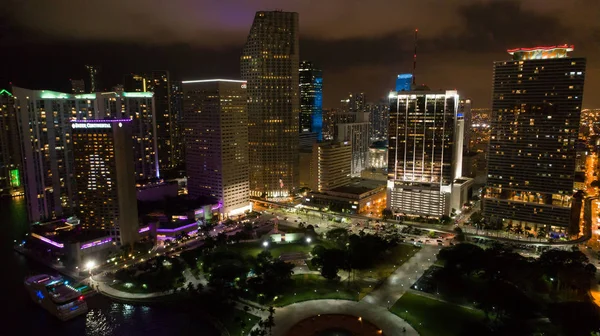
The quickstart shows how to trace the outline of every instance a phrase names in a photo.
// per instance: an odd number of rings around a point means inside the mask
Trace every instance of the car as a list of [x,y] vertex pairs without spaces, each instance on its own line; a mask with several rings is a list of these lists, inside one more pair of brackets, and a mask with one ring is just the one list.
[[443,241],[439,239],[437,241],[438,243],[442,243]]
[[319,225],[315,224],[314,228],[315,226],[315,228],[319,228]]
[[415,239],[413,238],[411,238],[410,241],[415,241]]
[[438,246],[442,246],[444,245],[440,242],[438,242]]

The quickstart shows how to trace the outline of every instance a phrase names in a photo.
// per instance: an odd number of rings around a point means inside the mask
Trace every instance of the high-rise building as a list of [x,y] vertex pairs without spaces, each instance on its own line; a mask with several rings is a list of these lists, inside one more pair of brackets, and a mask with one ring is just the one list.
[[11,93],[6,90],[0,90],[0,196],[7,195],[11,195],[21,187],[21,149],[18,134],[17,119],[14,98]]
[[85,93],[85,83],[83,79],[70,79],[71,89],[71,93],[76,94],[80,94]]
[[72,184],[73,176],[73,152],[72,148],[70,120],[111,119],[132,119],[134,164],[135,180],[156,179],[159,175],[156,147],[154,110],[152,93],[134,92],[125,92],[120,95],[113,92],[80,94],[76,95],[45,90],[31,90],[13,87],[23,161],[23,174],[24,190],[27,201],[30,220],[34,222],[70,214],[76,197]]
[[369,113],[370,121],[370,141],[383,141],[387,140],[388,136],[389,112],[389,104],[385,101],[381,101],[378,103],[367,103],[366,108],[366,112]]
[[250,186],[251,194],[256,196],[277,197],[287,196],[296,189],[299,183],[299,157],[298,153],[299,139],[299,42],[298,13],[275,11],[261,12],[256,13],[241,59],[241,68],[242,78],[247,81],[248,107],[248,124],[250,160]]
[[174,119],[172,119],[174,123],[174,134],[172,135],[174,139],[173,152],[172,156],[173,168],[179,167],[184,168],[185,166],[185,161],[184,159],[185,155],[184,151],[185,149],[183,135],[183,90],[182,81],[171,80],[171,112]]
[[99,79],[99,67],[92,65],[85,65],[87,72],[88,70],[89,80],[89,88],[88,92],[94,93],[102,90],[100,86]]
[[75,120],[71,121],[74,164],[73,168],[75,189],[77,193],[76,213],[84,228],[107,231],[114,240],[128,246],[138,240],[138,229],[139,225],[135,182],[132,128],[132,119],[119,119]]
[[416,216],[428,216],[439,217],[450,214],[451,197],[453,181],[462,175],[462,141],[464,129],[464,121],[458,115],[458,107],[459,97],[457,91],[400,91],[390,94],[390,114],[388,160],[388,208],[397,213]]
[[355,93],[351,94],[350,93],[348,98],[341,100],[341,105],[342,113],[361,113],[365,112],[365,107],[366,103],[365,94],[363,93]]
[[311,182],[310,188],[314,191],[321,192],[351,183],[351,177],[352,145],[348,142],[322,142],[320,143],[315,143],[312,153]]
[[462,117],[464,121],[464,125],[465,129],[463,143],[463,153],[467,153],[470,151],[471,133],[472,116],[471,107],[471,99],[460,99],[458,109],[458,115]]
[[337,129],[335,138],[337,142],[350,142],[352,146],[352,152],[351,177],[359,177],[364,169],[367,169],[369,165],[369,159],[368,159],[370,143],[369,132],[370,127],[369,122],[369,114],[364,112],[360,113],[349,113],[348,115],[357,117],[349,121],[336,124]]
[[153,71],[148,79],[147,91],[154,93],[154,99],[156,114],[156,133],[159,164],[160,170],[165,171],[172,168],[177,164],[175,160],[175,154],[177,141],[176,132],[176,121],[177,117],[173,110],[172,93],[170,76],[168,71]]
[[412,87],[413,79],[413,74],[409,73],[403,73],[405,74],[400,74],[397,76],[396,85],[396,90],[394,91],[411,91]]
[[563,230],[572,224],[574,233],[578,228],[579,208],[571,205],[574,205],[575,145],[578,138],[586,67],[586,58],[570,58],[568,52],[573,51],[573,45],[515,49],[507,51],[514,57],[510,60],[494,62],[493,98],[488,157],[488,175],[484,201],[484,218],[490,223],[520,225],[532,227],[549,226],[555,230]]
[[136,74],[131,73],[124,76],[123,79],[123,85],[124,91],[131,92],[147,92],[147,80],[144,76]]
[[317,140],[322,142],[323,138],[322,130],[323,128],[323,111],[322,107],[323,91],[323,83],[322,70],[316,68],[311,61],[303,61],[300,65],[300,72],[299,76],[300,86],[300,132],[310,132],[317,133]]
[[188,186],[188,194],[193,197],[206,196],[216,198],[221,206],[221,213],[225,216],[239,215],[251,209],[249,197],[250,193],[249,183],[248,121],[246,87],[246,81],[234,80],[214,79],[216,80],[199,80],[183,81],[184,103],[184,121]]
[[338,109],[324,109],[323,112],[323,139],[326,140],[333,140],[335,135],[335,125],[336,124],[335,120]]

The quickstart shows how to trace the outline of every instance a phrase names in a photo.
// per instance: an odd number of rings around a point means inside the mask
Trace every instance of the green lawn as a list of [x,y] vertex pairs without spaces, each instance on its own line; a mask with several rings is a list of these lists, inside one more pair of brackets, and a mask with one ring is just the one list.
[[357,271],[357,275],[363,278],[368,277],[373,277],[379,279],[384,279],[388,277],[399,267],[408,260],[420,249],[411,245],[401,244],[392,249],[389,254],[382,255],[382,257],[372,269]]
[[419,295],[413,293],[407,292],[398,300],[390,310],[413,326],[421,336],[483,335],[487,333],[487,329],[483,323],[485,315],[482,311],[474,309],[469,309],[449,303],[443,302]]
[[297,275],[292,276],[293,284],[273,301],[273,306],[279,307],[288,305],[293,303],[317,299],[341,299],[357,301],[359,297],[357,288],[354,284],[347,285],[347,282],[330,281],[319,275],[309,274]]
[[[274,258],[278,258],[282,253],[300,252],[309,253],[313,248],[316,244],[309,244],[303,242],[299,243],[271,243],[267,249],[269,250]],[[226,245],[226,248],[231,251],[235,251],[245,256],[251,256],[255,257],[265,249],[262,245],[262,241],[253,242],[234,244],[230,244]]]
[[136,284],[135,283],[133,287],[127,287],[126,288],[125,283],[114,283],[116,284],[111,284],[110,286],[118,290],[129,293],[139,293],[144,294],[149,293],[151,292],[147,289],[143,288],[141,284]]
[[[221,316],[220,321],[227,330],[231,336],[246,335],[250,332],[251,328],[261,319],[258,317],[253,315],[237,309],[234,309],[233,313],[226,316]],[[242,320],[244,324],[242,328],[242,326]]]

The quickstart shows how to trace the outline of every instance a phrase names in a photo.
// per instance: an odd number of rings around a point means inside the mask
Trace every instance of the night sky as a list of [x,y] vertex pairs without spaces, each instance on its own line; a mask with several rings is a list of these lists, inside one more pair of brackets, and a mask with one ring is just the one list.
[[410,71],[412,67],[413,30],[419,28],[417,81],[434,89],[458,89],[463,96],[472,97],[475,107],[489,107],[491,99],[492,61],[510,58],[505,49],[567,43],[576,45],[572,56],[583,56],[588,58],[584,107],[600,107],[600,1],[596,0],[367,0],[78,0],[5,0],[0,13],[0,86],[4,88],[10,82],[27,88],[65,90],[69,88],[68,78],[81,78],[85,76],[84,63],[97,64],[102,68],[102,87],[107,89],[120,82],[124,73],[168,69],[178,79],[239,78],[239,57],[256,10],[279,10],[300,12],[301,59],[315,61],[324,71],[324,102],[326,107],[337,107],[340,100],[350,92],[365,92],[370,102],[384,96],[393,88],[396,74]]

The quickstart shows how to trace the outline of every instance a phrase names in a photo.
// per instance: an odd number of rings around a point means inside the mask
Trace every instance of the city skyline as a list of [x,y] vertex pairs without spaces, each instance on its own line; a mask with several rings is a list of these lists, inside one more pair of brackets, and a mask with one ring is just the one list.
[[[574,56],[588,57],[588,77],[586,92],[592,92],[600,88],[600,55],[597,33],[600,29],[599,22],[587,18],[600,4],[589,1],[585,6],[568,6],[557,1],[545,2],[543,7],[536,1],[447,2],[439,5],[447,10],[441,17],[430,15],[425,6],[413,1],[399,5],[381,2],[340,7],[339,13],[334,11],[335,4],[317,4],[314,11],[309,11],[305,4],[287,4],[282,10],[299,12],[301,19],[301,59],[311,59],[323,68],[328,89],[324,97],[324,108],[338,107],[336,102],[348,93],[365,91],[372,101],[376,101],[393,89],[397,73],[411,72],[413,51],[413,29],[419,27],[417,82],[428,84],[432,89],[447,88],[460,89],[466,97],[471,97],[475,108],[491,106],[491,63],[503,56],[504,50],[519,47],[568,43],[575,44]],[[62,14],[79,10],[95,10],[99,2],[92,1],[64,8],[63,2],[53,5],[39,21],[23,20],[27,6],[12,6],[6,14],[9,19],[5,29],[11,30],[0,41],[12,53],[5,53],[8,62],[15,64],[0,76],[0,86],[10,82],[22,87],[54,89],[65,92],[69,87],[68,78],[85,78],[84,64],[98,64],[102,69],[100,82],[109,87],[121,81],[123,73],[168,69],[173,77],[182,80],[197,78],[239,78],[238,61],[247,29],[250,25],[255,11],[277,7],[272,1],[260,1],[233,9],[225,5],[209,11],[201,10],[212,5],[179,1],[161,13],[157,28],[142,30],[151,21],[137,20],[134,28],[123,17],[133,9],[124,9],[110,26],[94,20],[89,26],[74,33],[63,27],[75,24],[76,20],[60,20]],[[384,20],[392,14],[395,6],[414,11],[414,15],[401,20]],[[600,98],[587,93],[584,108],[600,106]],[[209,20],[188,20],[168,26],[175,18],[201,17],[208,14],[212,16]],[[353,18],[370,25],[349,25],[341,18]],[[42,59],[32,52],[43,46],[48,52]],[[23,73],[21,64],[33,63],[30,73]],[[333,15],[334,20],[322,20],[325,15]],[[128,29],[115,29],[123,25],[128,25]],[[512,17],[509,22],[501,17]],[[48,29],[49,23],[57,26]]]

